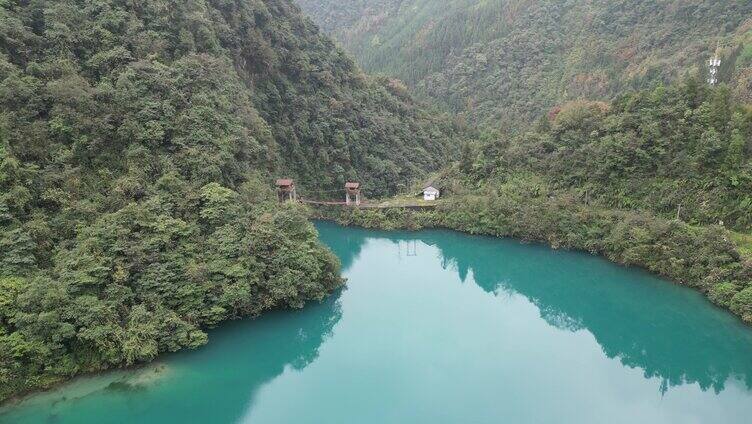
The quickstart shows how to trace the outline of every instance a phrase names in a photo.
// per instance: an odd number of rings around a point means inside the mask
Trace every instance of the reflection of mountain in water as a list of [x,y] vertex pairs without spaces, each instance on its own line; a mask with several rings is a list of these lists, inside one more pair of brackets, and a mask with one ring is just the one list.
[[628,270],[587,254],[551,250],[545,247],[485,237],[473,237],[449,231],[395,232],[378,232],[356,229],[345,231],[324,232],[323,239],[341,256],[340,234],[345,234],[348,252],[358,252],[368,238],[383,237],[396,242],[417,239],[421,242],[439,248],[444,266],[455,268],[463,282],[471,270],[476,284],[489,293],[504,291],[523,295],[539,308],[542,318],[552,325],[568,331],[586,330],[591,333],[609,358],[618,358],[625,366],[642,368],[646,377],[662,378],[664,388],[695,382],[704,390],[721,391],[730,377],[737,377],[752,389],[752,359],[748,354],[752,345],[752,332],[731,315],[713,307],[699,293],[667,283],[637,270]]
[[111,384],[102,390],[97,390],[80,397],[71,396],[63,387],[57,394],[43,395],[37,399],[33,398],[15,408],[9,408],[4,415],[0,415],[0,423],[45,422],[77,423],[82,422],[102,422],[102,411],[106,411],[110,420],[127,422],[125,417],[149,417],[148,422],[239,422],[263,386],[283,373],[286,368],[303,369],[317,358],[319,349],[330,335],[342,315],[339,300],[341,292],[337,292],[321,303],[311,303],[302,310],[270,312],[255,320],[244,320],[226,324],[210,333],[210,343],[196,351],[179,353],[164,359],[170,371],[164,378],[155,380],[154,384],[136,385]]
[[346,272],[361,253],[363,246],[369,237],[370,239],[374,233],[359,229],[342,231],[341,227],[331,223],[320,221],[316,225],[319,230],[319,239],[334,252],[341,262],[341,266],[342,272]]
[[[662,391],[686,383],[698,383],[703,390],[721,391],[731,378],[738,378],[752,389],[752,332],[731,315],[714,308],[698,293],[680,288],[634,270],[627,270],[588,255],[557,251],[500,239],[467,236],[449,231],[385,232],[342,228],[329,223],[319,223],[321,238],[341,259],[344,270],[349,271],[366,244],[376,239],[394,242],[394,253],[406,261],[415,253],[423,263],[436,264],[432,260],[422,261],[424,255],[439,255],[441,266],[457,272],[460,279],[468,284],[475,283],[487,293],[521,296],[536,305],[544,321],[564,332],[586,331],[592,334],[607,357],[617,358],[625,365],[643,370],[645,376],[663,379]],[[165,360],[169,370],[162,378],[142,384],[116,384],[75,397],[75,390],[37,399],[36,403],[9,408],[7,415],[0,415],[0,422],[100,422],[103,410],[116,421],[118,417],[149,417],[149,422],[236,422],[248,418],[265,386],[291,370],[301,370],[314,362],[330,336],[347,326],[338,326],[342,313],[339,291],[320,304],[311,303],[302,310],[272,312],[256,320],[246,320],[224,325],[210,334],[211,343],[196,351],[176,354]],[[283,395],[271,407],[298,407]],[[381,250],[384,243],[374,243]]]
[[473,238],[471,243],[479,245],[471,254],[466,254],[470,249],[461,240],[437,245],[443,255],[457,264],[458,269],[471,268],[477,284],[489,293],[501,288],[521,294],[538,306],[544,319],[553,325],[564,323],[569,330],[585,329],[594,336],[608,357],[618,357],[624,365],[644,369],[646,377],[660,377],[668,387],[696,381],[704,391],[711,387],[720,392],[730,376],[738,376],[752,389],[752,360],[747,355],[752,345],[752,334],[734,317],[713,307],[698,293],[669,284],[635,270],[627,270],[588,255],[569,252],[553,252],[541,246],[527,246],[507,241],[501,243],[486,239]]
[[[234,387],[233,391],[221,388],[206,392],[220,394],[222,399],[215,400],[203,398],[204,403],[200,409],[212,410],[211,419],[215,422],[236,422],[246,412],[246,408],[253,403],[258,392],[263,386],[281,374],[288,367],[298,370],[303,369],[317,358],[320,347],[331,334],[334,327],[341,318],[339,300],[340,290],[320,304],[311,304],[299,311],[281,311],[268,314],[254,321],[239,322],[222,328],[211,335],[212,339],[205,352],[195,352],[200,355],[190,357],[191,361],[202,361],[201,355],[222,355],[222,360],[211,359],[212,365],[218,367],[216,381],[218,385]],[[219,413],[212,405],[216,400],[226,407]],[[233,366],[232,376],[228,378],[226,367]]]

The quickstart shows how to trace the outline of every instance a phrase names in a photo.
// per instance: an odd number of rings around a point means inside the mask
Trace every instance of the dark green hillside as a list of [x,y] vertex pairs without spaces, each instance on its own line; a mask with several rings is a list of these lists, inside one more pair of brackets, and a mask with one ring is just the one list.
[[438,159],[451,149],[452,124],[446,118],[427,115],[395,81],[369,79],[286,0],[146,0],[59,0],[19,2],[0,0],[0,400],[34,388],[46,387],[73,375],[151,360],[159,353],[206,343],[205,329],[227,319],[256,315],[271,308],[298,307],[308,300],[321,298],[340,284],[337,259],[317,242],[315,231],[297,206],[279,206],[270,186],[275,176],[286,174],[296,177],[304,194],[340,188],[345,179],[359,179],[377,195],[396,190],[404,182],[442,164]]
[[666,218],[677,217],[694,225],[709,225],[723,222],[726,227],[745,232],[752,232],[752,108],[734,101],[727,86],[711,89],[690,79],[684,83],[619,96],[612,104],[580,101],[566,104],[538,122],[535,130],[519,136],[499,136],[482,145],[474,155],[465,153],[461,168],[469,177],[487,181],[504,181],[522,173],[544,176],[552,190],[567,190],[582,200],[611,209],[647,211]]
[[[597,0],[588,2],[573,0],[392,0],[377,9],[360,0],[298,0],[305,11],[324,26],[369,71],[385,73],[403,79],[421,95],[440,101],[472,122],[518,129],[521,123],[530,123],[557,104],[581,98],[607,100],[626,90],[652,87],[658,82],[669,82],[688,73],[705,72],[703,63],[714,53],[719,42],[724,60],[720,80],[732,83],[740,96],[750,96],[752,56],[748,55],[752,10],[752,3],[740,0],[681,0],[677,1],[633,0]],[[347,19],[339,19],[342,14],[350,14]]]
[[[40,124],[54,119],[62,125],[32,134],[33,122],[25,122],[24,137],[31,144],[51,136],[73,139],[81,132],[91,139],[112,138],[157,143],[185,133],[197,141],[213,137],[194,128],[207,121],[206,115],[180,124],[174,120],[195,81],[208,92],[224,91],[222,99],[206,99],[206,111],[220,111],[213,119],[229,120],[221,123],[237,137],[250,137],[251,149],[242,155],[270,170],[298,175],[306,188],[339,188],[344,179],[360,179],[380,194],[394,190],[399,183],[442,164],[437,159],[452,144],[445,135],[452,130],[450,120],[425,113],[399,85],[387,79],[374,80],[367,77],[287,1],[148,1],[132,7],[125,1],[88,2],[68,1],[31,2],[28,6],[5,6],[2,30],[3,76],[14,74],[25,79],[23,87],[5,86],[19,96],[6,106],[10,112],[38,114],[30,117]],[[54,110],[68,107],[68,117]]]

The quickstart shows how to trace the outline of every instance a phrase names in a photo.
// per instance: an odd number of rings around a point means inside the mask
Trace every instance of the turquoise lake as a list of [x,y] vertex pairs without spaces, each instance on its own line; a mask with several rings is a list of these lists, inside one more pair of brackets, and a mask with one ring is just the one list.
[[196,351],[168,355],[144,368],[78,379],[56,390],[34,396],[0,410],[0,423],[317,423],[748,423],[752,422],[752,331],[730,314],[716,308],[696,292],[662,280],[640,270],[624,268],[583,253],[560,251],[510,240],[468,236],[448,231],[386,232],[341,227],[328,223],[317,223],[321,238],[340,258],[348,285],[322,303],[311,304],[302,310],[272,312],[259,319],[229,323],[210,333],[210,344]]

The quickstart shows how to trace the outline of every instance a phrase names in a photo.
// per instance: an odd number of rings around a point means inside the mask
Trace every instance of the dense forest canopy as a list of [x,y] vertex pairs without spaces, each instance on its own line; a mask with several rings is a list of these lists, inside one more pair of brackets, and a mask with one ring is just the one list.
[[528,123],[558,104],[577,99],[610,100],[624,90],[649,88],[660,82],[667,83],[688,73],[705,74],[704,62],[712,56],[718,47],[723,60],[719,79],[732,85],[735,93],[749,101],[752,96],[752,2],[740,0],[681,0],[675,1],[635,0],[456,0],[449,2],[442,0],[297,0],[301,7],[339,41],[368,70],[398,77],[414,88],[419,95],[439,101],[471,122],[519,130],[520,124]]
[[276,175],[297,177],[302,194],[340,193],[345,179],[359,179],[374,195],[394,192],[405,182],[441,165],[439,158],[452,151],[455,127],[448,118],[425,112],[396,80],[368,78],[288,0],[34,0],[21,2],[0,0],[0,400],[34,388],[46,387],[72,375],[150,360],[159,353],[206,343],[205,329],[227,319],[256,315],[275,307],[298,307],[308,300],[320,299],[341,283],[337,259],[319,243],[305,212],[295,205],[278,205],[271,186]]
[[712,88],[691,79],[669,86],[621,95],[612,103],[577,101],[566,104],[539,120],[533,130],[517,136],[502,135],[489,137],[476,151],[464,149],[461,170],[479,180],[502,180],[523,171],[546,176],[553,188],[571,190],[583,199],[607,208],[646,211],[668,218],[677,217],[695,225],[709,225],[723,222],[726,227],[745,232],[752,231],[752,107],[734,101],[727,86]]

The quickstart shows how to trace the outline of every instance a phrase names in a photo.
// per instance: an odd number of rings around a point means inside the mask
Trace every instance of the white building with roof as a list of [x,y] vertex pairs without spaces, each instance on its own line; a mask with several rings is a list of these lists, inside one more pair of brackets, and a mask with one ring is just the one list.
[[429,201],[434,201],[438,198],[440,197],[440,190],[432,186],[428,186],[423,189],[423,196],[424,200]]

